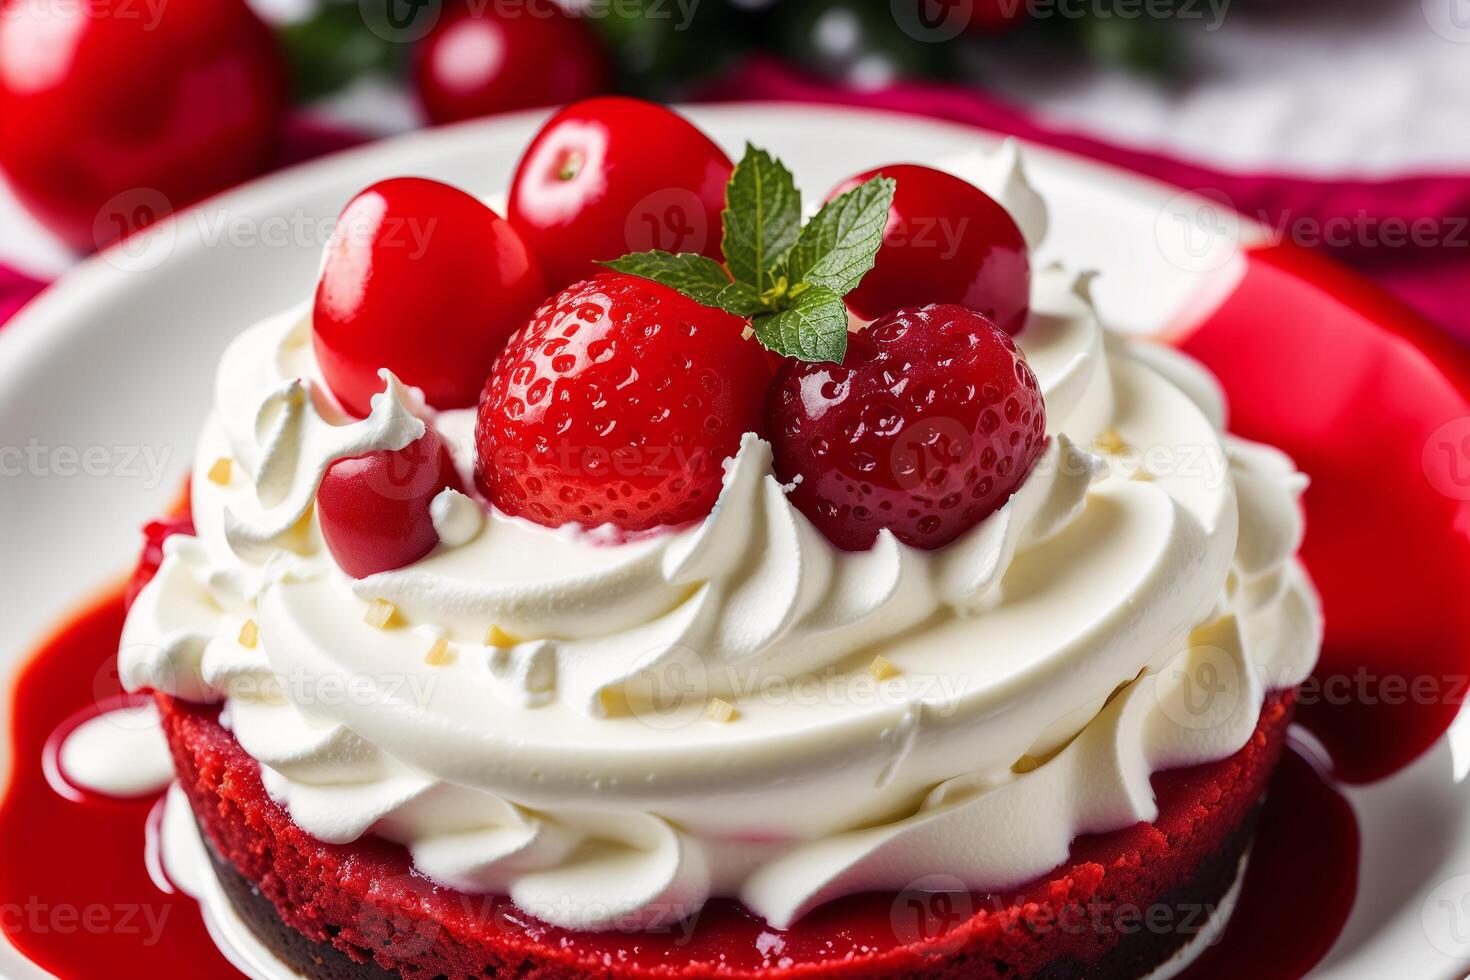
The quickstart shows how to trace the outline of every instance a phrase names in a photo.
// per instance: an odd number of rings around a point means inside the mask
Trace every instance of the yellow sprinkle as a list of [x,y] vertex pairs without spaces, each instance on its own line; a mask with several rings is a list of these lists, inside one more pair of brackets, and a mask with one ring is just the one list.
[[439,666],[448,661],[448,640],[443,637],[438,637],[430,647],[426,654],[424,659],[426,663],[432,666]]
[[207,473],[208,480],[218,485],[227,486],[232,480],[232,460],[228,457],[219,457],[211,466]]
[[882,656],[878,654],[868,666],[868,672],[875,680],[882,681],[898,675],[899,671],[892,663]]
[[1118,455],[1125,451],[1128,447],[1116,428],[1110,426],[1097,437],[1094,443],[1094,448],[1111,455]]
[[247,619],[241,627],[238,638],[239,645],[248,649],[257,648],[259,632],[258,625],[254,619]]
[[1012,767],[1013,772],[1020,774],[1028,773],[1037,769],[1040,764],[1038,760],[1029,755],[1023,755]]
[[708,720],[719,723],[727,723],[735,719],[737,715],[737,711],[734,705],[718,697],[712,699],[708,704],[705,711],[705,715]]
[[511,647],[516,645],[518,641],[514,637],[503,630],[497,625],[492,624],[488,631],[486,641],[486,645],[494,647]]
[[395,618],[397,613],[396,605],[385,599],[375,599],[369,604],[364,619],[365,623],[375,628],[386,629]]

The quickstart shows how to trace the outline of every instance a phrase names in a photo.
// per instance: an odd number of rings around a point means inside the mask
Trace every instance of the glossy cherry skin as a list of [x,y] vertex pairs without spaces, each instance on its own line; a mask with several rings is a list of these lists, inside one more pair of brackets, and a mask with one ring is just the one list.
[[531,246],[553,291],[606,270],[598,262],[656,248],[676,252],[696,252],[721,259],[721,214],[732,166],[724,152],[688,121],[662,106],[625,97],[600,97],[569,105],[553,116],[536,136],[518,165],[509,200],[508,217]]
[[404,383],[422,388],[428,403],[439,410],[474,406],[499,349],[547,295],[540,272],[525,242],[510,224],[470,195],[451,186],[423,178],[397,178],[373,185],[354,198],[342,213],[327,252],[315,298],[313,339],[317,359],[328,386],[345,408],[361,417],[369,413],[371,396],[384,388],[378,371],[386,366]]
[[976,312],[951,304],[897,310],[850,337],[843,364],[789,361],[776,375],[766,401],[766,428],[774,450],[776,475],[784,482],[796,482],[789,498],[832,543],[846,550],[870,549],[881,529],[889,529],[899,541],[921,549],[943,548],[1003,505],[1027,477],[1045,446],[1045,406],[1037,380],[1012,339]]
[[610,87],[611,73],[608,58],[598,38],[585,22],[549,0],[542,0],[506,9],[463,4],[446,11],[415,53],[414,81],[420,103],[430,122],[441,123],[542,105],[557,105],[596,95]]
[[399,568],[421,559],[437,546],[439,538],[432,521],[430,506],[435,496],[447,487],[459,488],[459,481],[441,436],[429,428],[422,437],[397,452],[385,450],[335,461],[324,476],[317,494],[317,512],[323,539],[340,568],[355,579]]
[[169,0],[162,4],[124,4],[85,0],[58,4],[39,0],[8,0],[0,10],[0,166],[21,203],[46,226],[76,249],[90,250],[113,241],[166,214],[261,172],[269,163],[276,148],[286,91],[283,63],[273,34],[241,0]]
[[700,304],[667,287],[630,276],[607,274],[574,284],[549,301],[507,345],[488,382],[476,425],[476,480],[487,497],[503,511],[553,528],[568,523],[639,531],[703,518],[712,509],[724,479],[723,461],[735,455],[745,433],[760,430],[763,401],[771,376],[763,348],[745,335],[746,321]]
[[1024,326],[1029,309],[1030,265],[1025,241],[1017,224],[1000,204],[968,182],[947,173],[921,165],[899,164],[860,174],[838,185],[828,199],[880,174],[897,180],[897,188],[875,266],[846,298],[850,310],[869,321],[901,307],[938,303],[960,304],[982,314],[1007,333],[1014,335]]

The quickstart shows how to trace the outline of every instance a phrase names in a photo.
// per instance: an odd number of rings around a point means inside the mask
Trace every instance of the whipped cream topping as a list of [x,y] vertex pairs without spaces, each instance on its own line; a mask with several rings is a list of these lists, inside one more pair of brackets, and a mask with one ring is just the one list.
[[[1305,481],[1282,454],[1223,435],[1224,399],[1206,371],[1179,353],[1109,335],[1093,315],[1085,277],[1050,269],[1035,272],[1032,318],[1018,339],[1046,395],[1050,446],[1007,505],[943,550],[916,551],[885,533],[863,554],[835,550],[789,502],[762,440],[750,434],[729,462],[715,511],[692,527],[612,543],[597,534],[548,530],[492,512],[454,490],[439,494],[431,508],[441,547],[409,567],[352,581],[324,549],[312,506],[316,483],[334,458],[405,445],[434,423],[468,471],[473,412],[432,413],[391,375],[365,421],[338,415],[313,364],[305,308],[288,311],[243,333],[221,360],[215,409],[202,435],[192,496],[197,536],[170,538],[163,567],[135,604],[123,636],[122,667],[128,685],[226,705],[222,718],[260,767],[266,788],[305,830],[330,843],[376,834],[407,846],[419,871],[452,888],[509,894],[526,911],[572,929],[642,929],[688,917],[711,895],[735,896],[779,929],[828,899],[868,889],[900,889],[939,871],[977,889],[1013,887],[1058,865],[1076,834],[1116,829],[1156,816],[1148,777],[1157,770],[1222,759],[1246,744],[1267,690],[1300,683],[1316,659],[1322,625],[1314,592],[1294,558],[1303,531],[1297,501]],[[946,165],[990,190],[1016,214],[1033,246],[1045,233],[1045,213],[1011,149]],[[372,601],[390,600],[398,612],[387,630],[363,622]],[[225,487],[203,476],[221,456],[237,462]],[[247,618],[259,624],[254,647],[238,642]],[[424,660],[441,637],[449,655]]]

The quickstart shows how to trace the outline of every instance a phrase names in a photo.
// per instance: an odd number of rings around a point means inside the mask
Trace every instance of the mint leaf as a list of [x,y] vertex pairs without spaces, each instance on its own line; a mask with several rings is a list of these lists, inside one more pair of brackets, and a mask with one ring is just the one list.
[[601,264],[616,271],[654,281],[674,289],[704,305],[716,307],[721,305],[718,298],[724,289],[733,284],[723,267],[712,259],[697,253],[672,253],[656,250],[650,252],[630,254]]
[[771,311],[763,301],[754,286],[743,282],[731,282],[726,285],[717,298],[718,305],[726,311],[737,316],[750,317]]
[[839,295],[844,295],[856,287],[864,275],[873,268],[876,254],[881,244],[896,186],[896,180],[880,176],[869,180],[827,203],[801,231],[786,260],[784,273],[792,283],[804,282],[829,288]]
[[770,287],[773,271],[798,238],[802,204],[791,173],[767,152],[747,144],[744,156],[733,172],[727,188],[727,205],[722,214],[724,256],[732,277],[755,288],[757,293],[763,293]]
[[753,321],[756,339],[763,345],[781,355],[816,362],[826,361],[841,362],[847,346],[848,316],[845,304],[839,294],[827,286],[812,286],[801,291],[788,308],[776,313],[756,316]]

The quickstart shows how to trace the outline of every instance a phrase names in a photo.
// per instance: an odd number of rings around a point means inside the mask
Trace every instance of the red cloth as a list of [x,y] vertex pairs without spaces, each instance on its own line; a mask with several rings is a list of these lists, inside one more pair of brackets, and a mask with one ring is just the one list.
[[[1461,339],[1470,340],[1470,198],[1470,174],[1416,174],[1381,180],[1312,179],[1290,174],[1231,173],[1157,154],[1123,147],[1051,127],[1015,107],[973,88],[941,83],[903,83],[876,93],[854,91],[810,78],[769,58],[750,62],[704,94],[714,100],[774,100],[860,105],[946,119],[1016,136],[1123,167],[1187,189],[1204,190],[1271,228],[1284,239],[1315,247],[1324,239],[1345,242],[1328,250]],[[1434,243],[1420,246],[1395,241],[1407,238],[1418,221],[1422,238]]]

